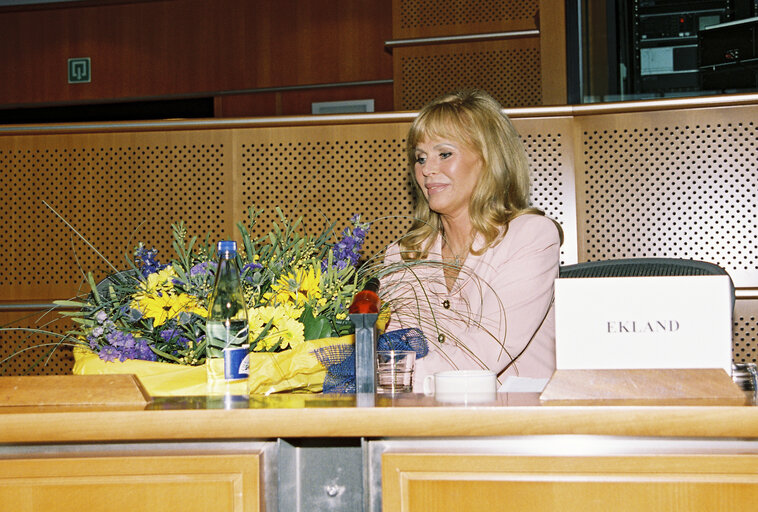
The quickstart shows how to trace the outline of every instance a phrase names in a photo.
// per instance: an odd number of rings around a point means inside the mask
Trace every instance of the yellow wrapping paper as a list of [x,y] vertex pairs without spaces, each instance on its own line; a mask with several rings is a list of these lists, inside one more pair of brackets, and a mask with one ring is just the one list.
[[[326,338],[308,341],[293,349],[275,353],[261,353],[251,352],[250,357],[250,377],[247,383],[243,382],[234,384],[230,391],[236,394],[243,394],[247,392],[254,395],[289,391],[312,392],[321,392],[326,371],[313,354],[314,350],[331,345],[354,343],[354,335],[348,335],[337,338]],[[107,362],[100,359],[98,355],[84,347],[74,347],[75,362],[73,370],[74,375],[109,374],[133,374],[137,376],[144,387],[151,396],[192,396],[207,394],[206,375],[206,366],[193,366],[137,360],[127,360],[123,362]]]

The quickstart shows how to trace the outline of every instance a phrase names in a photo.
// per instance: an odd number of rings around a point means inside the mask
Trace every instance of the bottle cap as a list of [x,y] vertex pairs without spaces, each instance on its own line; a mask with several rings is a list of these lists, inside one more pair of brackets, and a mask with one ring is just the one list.
[[218,254],[222,254],[228,252],[236,253],[236,241],[219,241],[217,245]]

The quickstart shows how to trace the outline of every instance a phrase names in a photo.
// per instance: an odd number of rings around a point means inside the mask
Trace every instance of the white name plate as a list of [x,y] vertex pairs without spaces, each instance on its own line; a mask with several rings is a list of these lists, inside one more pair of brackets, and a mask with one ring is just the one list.
[[732,294],[728,276],[669,276],[655,277],[572,278],[556,280],[555,293],[556,333],[556,361],[558,369],[651,369],[674,368],[722,368],[731,376],[732,346]]

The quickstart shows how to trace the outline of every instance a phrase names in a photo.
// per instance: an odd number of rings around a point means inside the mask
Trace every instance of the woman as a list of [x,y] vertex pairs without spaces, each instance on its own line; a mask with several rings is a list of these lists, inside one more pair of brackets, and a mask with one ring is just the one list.
[[395,270],[382,280],[382,297],[390,302],[392,314],[388,330],[407,327],[421,327],[429,343],[429,354],[416,362],[414,390],[419,391],[426,375],[449,369],[491,369],[501,377],[512,375],[548,379],[555,368],[553,286],[559,267],[560,228],[540,211],[528,206],[529,176],[527,157],[517,133],[495,100],[480,90],[446,95],[423,108],[409,130],[407,145],[409,167],[417,196],[413,224],[403,239],[389,247],[385,260],[386,268]]

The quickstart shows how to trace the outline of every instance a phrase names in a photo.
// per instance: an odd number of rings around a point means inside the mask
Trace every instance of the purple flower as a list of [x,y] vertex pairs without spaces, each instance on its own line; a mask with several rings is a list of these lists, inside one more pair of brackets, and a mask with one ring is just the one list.
[[96,319],[98,323],[102,324],[108,318],[106,313],[105,312],[101,310],[96,313],[95,318]]
[[251,262],[244,265],[241,271],[241,275],[243,276],[243,280],[249,283],[253,282],[253,274],[256,270],[260,270],[264,267],[260,264],[255,262]]
[[158,271],[168,266],[166,265],[162,265],[156,260],[157,250],[153,248],[148,250],[140,243],[134,253],[135,262],[142,275],[146,277],[150,274]]
[[[350,219],[353,224],[353,229],[345,228],[342,233],[342,239],[332,247],[333,259],[333,266],[338,269],[344,269],[349,265],[355,267],[360,259],[360,251],[369,227],[369,223],[360,223],[360,215],[355,215]],[[327,265],[326,260],[322,262],[322,270],[326,270]]]
[[186,337],[182,336],[182,332],[177,328],[167,329],[160,332],[160,336],[162,337],[164,341],[168,343],[172,341],[181,346],[186,347],[188,346],[189,341]]
[[121,347],[126,348],[129,344],[128,345],[129,338],[133,338],[130,334],[121,332],[121,331],[114,330],[109,332],[105,335],[106,340],[108,344],[114,347]]
[[129,359],[140,359],[144,360],[157,361],[157,355],[150,349],[149,342],[142,338],[137,338],[130,332],[126,332],[118,330],[113,322],[109,320],[103,326],[99,326],[93,329],[91,334],[87,338],[90,348],[97,353],[102,360],[112,362],[117,360],[122,362]]
[[99,354],[99,358],[107,362],[113,362],[121,358],[121,353],[117,348],[110,346],[105,346],[100,350]]
[[150,361],[157,361],[157,355],[151,350],[149,345],[147,341],[143,339],[140,339],[136,348],[136,355],[135,359],[138,359]]
[[209,261],[204,261],[193,266],[190,270],[190,277],[203,276],[209,275],[213,272],[212,267],[213,263]]
[[246,273],[245,272],[258,270],[263,268],[262,265],[256,262],[252,262],[244,265],[242,269],[242,273]]
[[132,336],[132,341],[128,347],[123,350],[121,357],[121,361],[129,359],[152,360],[157,360],[157,356],[150,349],[148,343],[145,339],[134,339]]

